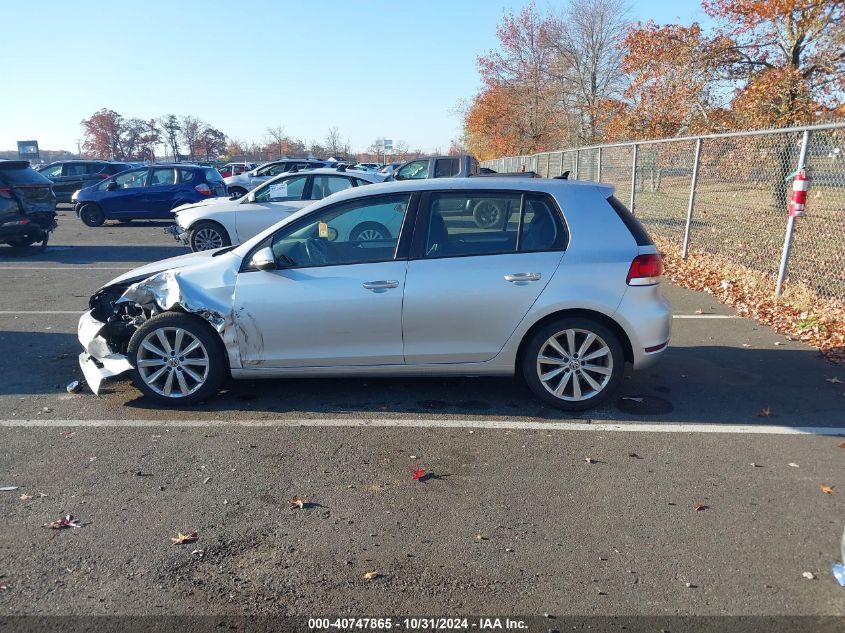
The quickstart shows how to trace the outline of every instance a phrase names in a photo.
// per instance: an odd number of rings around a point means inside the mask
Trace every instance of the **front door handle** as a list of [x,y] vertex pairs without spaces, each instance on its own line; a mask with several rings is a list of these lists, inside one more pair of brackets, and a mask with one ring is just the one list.
[[541,273],[536,273],[525,272],[519,273],[508,274],[504,276],[504,279],[509,282],[516,283],[520,283],[537,281],[541,279]]
[[364,288],[370,290],[374,292],[381,292],[386,290],[396,288],[399,286],[399,282],[395,280],[379,280],[377,281],[365,282],[362,284]]

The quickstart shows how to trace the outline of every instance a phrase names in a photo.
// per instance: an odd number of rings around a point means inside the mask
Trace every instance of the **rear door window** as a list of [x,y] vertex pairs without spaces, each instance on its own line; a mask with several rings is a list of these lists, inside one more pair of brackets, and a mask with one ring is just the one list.
[[191,182],[194,178],[196,172],[194,170],[186,169],[179,169],[179,178],[181,183],[187,183]]
[[158,186],[163,186],[174,185],[176,181],[176,170],[172,168],[156,168],[152,170],[149,186],[153,187]]
[[56,178],[62,176],[62,164],[57,165],[49,166],[40,170],[41,174],[48,178]]
[[92,165],[88,163],[66,163],[64,166],[63,175],[73,177],[83,176],[89,173],[96,173],[93,169]]
[[[118,187],[122,189],[144,187],[146,184],[148,170],[146,169],[129,171],[119,174],[112,179],[112,181],[117,183]],[[108,181],[105,181],[101,187],[104,189]]]
[[297,176],[286,177],[263,186],[256,191],[255,202],[276,202],[301,200],[308,175]]
[[500,254],[516,252],[521,198],[521,194],[508,192],[466,192],[448,193],[431,193],[429,221],[423,257],[430,258]]
[[425,179],[429,177],[429,162],[426,158],[425,160],[412,161],[398,170],[395,176],[395,180],[421,179]]
[[349,178],[340,176],[326,175],[313,175],[312,190],[310,199],[315,200],[319,200],[330,195],[352,187],[352,183]]

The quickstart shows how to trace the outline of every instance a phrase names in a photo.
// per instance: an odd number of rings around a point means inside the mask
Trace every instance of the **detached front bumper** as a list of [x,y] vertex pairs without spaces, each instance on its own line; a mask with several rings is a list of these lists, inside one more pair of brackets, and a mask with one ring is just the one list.
[[189,245],[189,240],[188,231],[181,228],[178,224],[175,223],[169,226],[168,226],[163,229],[165,233],[172,235],[176,241],[179,241],[182,245],[187,246]]
[[79,364],[87,383],[93,392],[97,395],[104,380],[121,374],[133,368],[128,359],[123,355],[114,353],[109,347],[107,342],[100,334],[106,325],[94,318],[89,310],[80,317],[78,328],[78,338],[85,351],[79,355]]

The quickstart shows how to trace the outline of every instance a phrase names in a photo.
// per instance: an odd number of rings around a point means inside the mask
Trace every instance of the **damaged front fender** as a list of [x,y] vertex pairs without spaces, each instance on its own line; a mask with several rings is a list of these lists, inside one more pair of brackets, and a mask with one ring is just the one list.
[[94,393],[98,394],[103,380],[123,373],[133,368],[126,357],[126,356],[113,352],[102,334],[105,324],[94,318],[90,309],[80,319],[78,326],[78,338],[85,351],[79,355],[79,364],[87,383]]

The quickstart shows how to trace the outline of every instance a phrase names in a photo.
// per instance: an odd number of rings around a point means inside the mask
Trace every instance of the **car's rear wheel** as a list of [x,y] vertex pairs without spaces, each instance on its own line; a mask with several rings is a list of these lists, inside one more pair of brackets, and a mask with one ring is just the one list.
[[522,377],[534,394],[544,401],[558,408],[573,411],[581,411],[598,405],[610,398],[619,387],[624,373],[624,351],[617,335],[609,328],[593,319],[582,317],[567,317],[553,321],[537,330],[526,344],[521,359]]
[[231,198],[235,199],[239,198],[243,196],[247,193],[246,189],[239,187],[228,187],[228,193]]
[[349,241],[360,241],[364,242],[391,239],[390,231],[382,225],[376,222],[365,222],[354,227],[349,236]]
[[480,228],[492,228],[496,227],[501,223],[502,217],[502,210],[499,204],[490,200],[480,200],[473,208],[473,218],[476,224]]
[[102,210],[97,205],[88,203],[82,206],[79,212],[79,217],[85,225],[93,228],[101,226],[105,221],[105,216]]
[[207,323],[197,316],[178,312],[165,312],[148,320],[135,332],[128,346],[128,357],[134,368],[132,374],[135,383],[146,396],[158,403],[180,406],[199,402],[214,395],[226,376],[226,359],[220,338]]
[[226,230],[220,225],[215,222],[207,221],[197,223],[189,230],[189,244],[192,251],[195,252],[220,248],[231,244],[230,238]]

